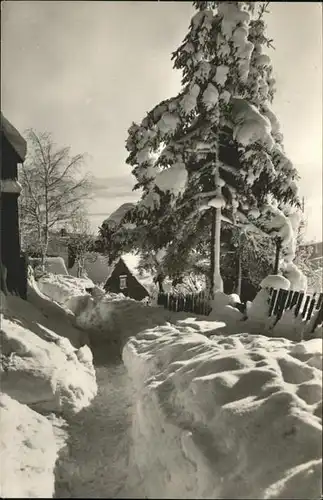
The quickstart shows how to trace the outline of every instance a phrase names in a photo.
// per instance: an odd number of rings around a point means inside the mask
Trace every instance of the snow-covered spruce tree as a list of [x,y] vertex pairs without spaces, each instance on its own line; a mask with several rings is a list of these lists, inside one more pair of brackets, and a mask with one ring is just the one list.
[[[193,2],[198,11],[192,19],[189,31],[183,43],[173,55],[175,68],[183,70],[182,89],[177,96],[163,101],[148,113],[140,125],[134,124],[130,127],[127,147],[129,154],[127,162],[134,167],[132,171],[137,180],[137,186],[143,188],[143,195],[137,210],[145,213],[148,228],[158,222],[160,229],[172,220],[174,231],[168,230],[169,247],[180,245],[181,239],[190,232],[194,232],[200,221],[209,218],[209,208],[215,210],[213,239],[215,259],[212,288],[216,290],[223,290],[219,266],[220,228],[221,212],[233,222],[238,220],[255,222],[270,195],[279,200],[296,202],[294,179],[298,176],[283,152],[282,138],[278,130],[278,123],[270,107],[274,91],[270,60],[263,52],[263,46],[268,43],[264,33],[265,26],[262,19],[265,10],[255,13],[255,2]],[[161,204],[162,193],[169,193],[169,204]],[[162,218],[156,217],[156,211],[162,211]]]

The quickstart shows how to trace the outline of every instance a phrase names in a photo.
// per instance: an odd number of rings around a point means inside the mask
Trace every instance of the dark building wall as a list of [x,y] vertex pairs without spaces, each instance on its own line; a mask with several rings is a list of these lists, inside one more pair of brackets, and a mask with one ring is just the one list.
[[7,284],[9,291],[15,290],[18,282],[20,262],[20,250],[19,227],[18,212],[17,199],[17,195],[10,193],[1,193],[1,201],[0,205],[1,213],[1,260],[7,269]]
[[20,158],[16,152],[10,144],[4,135],[5,134],[1,134],[1,179],[14,179],[18,177],[17,170],[17,164],[21,162]]
[[[105,285],[105,290],[114,293],[123,293],[124,295],[139,301],[150,295],[147,291],[138,281],[132,274],[127,267],[121,257],[115,267],[111,275],[107,281]],[[120,289],[120,276],[124,275],[127,277],[127,289]]]
[[[1,245],[1,253],[0,257],[3,264],[7,270],[7,286],[9,291],[18,293],[21,288],[21,272],[20,249],[19,215],[18,212],[18,194],[14,193],[1,193],[0,203],[1,219],[0,233]],[[17,179],[17,165],[21,160],[15,151],[11,146],[2,133],[1,136],[2,153],[1,164],[1,179]]]

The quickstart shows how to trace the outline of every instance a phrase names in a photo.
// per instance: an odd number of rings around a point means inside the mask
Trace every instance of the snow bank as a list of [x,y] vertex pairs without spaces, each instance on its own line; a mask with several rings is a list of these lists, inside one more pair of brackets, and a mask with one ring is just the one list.
[[216,292],[213,300],[211,303],[212,310],[208,317],[211,320],[225,321],[228,326],[240,321],[243,319],[243,314],[237,309],[233,306],[236,302],[240,302],[240,298],[235,294],[228,295],[221,292]]
[[56,411],[64,414],[77,412],[89,405],[97,391],[95,372],[92,361],[92,354],[87,345],[75,350],[67,338],[62,337],[40,322],[37,322],[42,318],[33,315],[34,308],[25,301],[16,298],[23,309],[17,316],[10,310],[4,312],[1,323],[1,390],[21,403],[27,404],[40,411]]
[[139,483],[144,495],[149,498],[320,498],[322,479],[321,467],[322,463],[322,374],[320,369],[322,361],[322,347],[319,341],[295,344],[285,339],[271,339],[258,335],[240,334],[232,337],[217,335],[210,340],[194,332],[190,327],[167,325],[145,331],[129,340],[123,351],[123,359],[134,386],[131,464],[135,471],[128,481],[129,492]]
[[39,323],[56,332],[59,336],[67,338],[74,347],[78,348],[88,343],[88,338],[85,332],[81,331],[74,326],[74,314],[68,308],[53,301],[39,290],[36,280],[31,275],[28,280],[27,297],[27,301],[22,300],[18,297],[8,295],[7,300],[11,310],[11,314],[16,318],[22,321],[27,321],[30,326]]
[[2,498],[52,498],[55,491],[54,484],[55,480],[54,469],[58,451],[51,423],[43,416],[14,400],[5,394],[0,394],[0,420],[1,424],[0,441],[0,449],[2,457],[1,464],[0,494]]
[[74,297],[83,297],[87,294],[86,289],[92,289],[95,285],[90,279],[84,278],[78,278],[68,275],[69,274],[64,275],[46,274],[40,278],[37,282],[38,287],[41,292],[58,303],[65,306],[73,312],[74,312],[75,307],[78,307],[78,302]]
[[[79,313],[76,317],[76,325],[85,330],[91,330],[91,343],[96,341],[107,340],[114,340],[119,341],[122,345],[131,336],[136,334],[147,328],[162,324],[169,320],[173,313],[163,308],[157,307],[151,307],[144,304],[123,296],[123,294],[112,294],[100,295],[88,298],[86,303]],[[183,316],[177,314],[178,320]]]

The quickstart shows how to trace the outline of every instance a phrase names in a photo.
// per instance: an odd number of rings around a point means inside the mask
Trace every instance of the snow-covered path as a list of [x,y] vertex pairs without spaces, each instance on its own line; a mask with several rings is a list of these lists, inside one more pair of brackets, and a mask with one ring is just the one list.
[[68,456],[61,455],[56,471],[56,498],[68,497],[73,498],[116,498],[125,496],[124,486],[128,472],[128,456],[129,444],[128,433],[131,424],[130,407],[130,399],[127,393],[128,384],[126,383],[127,373],[115,347],[111,353],[111,346],[101,347],[94,353],[99,391],[97,396],[90,406],[71,419],[69,425]]

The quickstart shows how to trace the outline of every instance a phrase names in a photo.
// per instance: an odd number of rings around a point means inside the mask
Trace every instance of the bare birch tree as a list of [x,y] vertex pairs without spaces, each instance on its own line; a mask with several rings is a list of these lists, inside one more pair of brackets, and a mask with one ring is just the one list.
[[66,223],[83,210],[86,201],[90,199],[91,181],[88,174],[82,176],[81,171],[85,158],[85,154],[79,154],[71,157],[69,147],[58,147],[53,141],[51,134],[47,133],[38,133],[30,128],[27,132],[28,153],[26,160],[20,171],[20,182],[22,186],[22,193],[20,197],[20,209],[21,231],[24,245],[27,249],[31,247],[35,249],[40,253],[43,266],[45,261],[51,231]]

